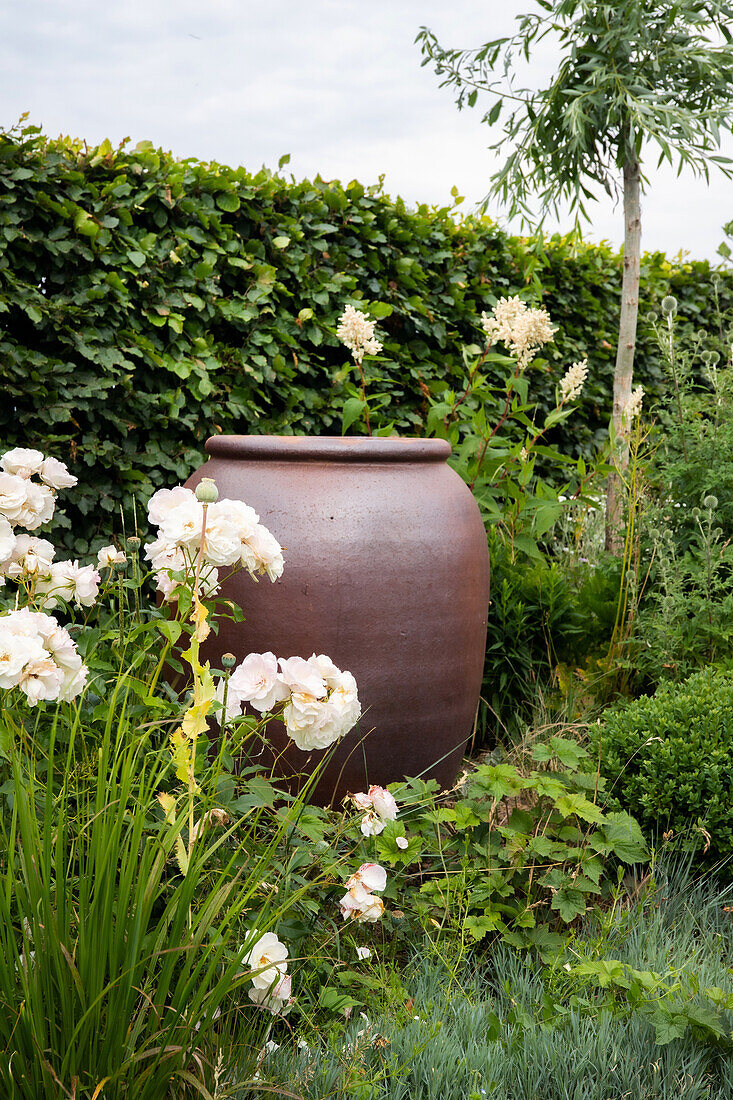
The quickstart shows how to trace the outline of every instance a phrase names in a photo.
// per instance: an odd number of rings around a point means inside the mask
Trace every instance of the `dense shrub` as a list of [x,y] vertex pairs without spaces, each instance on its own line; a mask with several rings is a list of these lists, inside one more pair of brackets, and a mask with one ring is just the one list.
[[[372,187],[323,181],[287,181],[281,177],[172,157],[143,143],[132,151],[65,140],[50,143],[32,126],[0,134],[0,363],[5,401],[0,412],[0,435],[7,445],[28,444],[68,459],[86,487],[65,517],[60,512],[53,538],[83,555],[121,502],[183,477],[201,460],[204,438],[217,432],[339,433],[344,391],[337,377],[347,358],[332,332],[345,301],[363,298],[379,318],[384,357],[369,368],[389,398],[382,419],[406,434],[423,432],[427,388],[463,378],[462,347],[476,338],[478,316],[504,294],[541,298],[560,328],[547,373],[533,372],[531,385],[542,412],[554,404],[554,385],[568,364],[588,352],[592,377],[571,428],[557,430],[561,449],[589,453],[608,422],[620,280],[620,259],[609,247],[560,236],[546,242],[507,236],[487,219],[458,219],[454,208],[408,208]],[[670,265],[660,253],[644,259],[642,307],[654,304],[671,286],[681,303],[681,314],[699,323],[708,308],[707,263]],[[638,349],[638,377],[652,391],[662,378],[658,347],[642,333]],[[721,300],[733,300],[733,280],[726,276],[720,283]]]
[[593,736],[598,741],[600,768],[610,794],[639,820],[648,835],[660,838],[671,829],[677,838],[706,852],[706,859],[729,858],[733,852],[733,673],[725,669],[711,668],[695,673],[680,684],[665,683],[655,695],[619,704],[607,711]]
[[604,560],[599,566],[577,563],[573,566],[550,560],[512,559],[507,549],[498,538],[490,536],[492,588],[479,734],[481,743],[492,744],[495,738],[521,734],[523,723],[532,721],[538,700],[557,686],[556,673],[559,665],[577,667],[587,665],[590,658],[603,656],[610,645],[617,605],[620,564],[616,559]]

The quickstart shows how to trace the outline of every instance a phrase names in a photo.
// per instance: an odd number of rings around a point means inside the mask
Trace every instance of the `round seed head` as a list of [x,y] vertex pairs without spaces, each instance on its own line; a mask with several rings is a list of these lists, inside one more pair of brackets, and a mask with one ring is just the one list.
[[200,502],[206,504],[210,504],[215,503],[218,499],[218,490],[214,481],[210,478],[202,478],[195,490],[196,499]]

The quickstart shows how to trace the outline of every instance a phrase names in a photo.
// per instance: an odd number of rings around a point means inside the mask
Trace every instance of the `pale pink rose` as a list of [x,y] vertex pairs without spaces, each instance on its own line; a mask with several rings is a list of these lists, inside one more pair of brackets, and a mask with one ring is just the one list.
[[25,482],[26,488],[26,499],[23,507],[17,518],[17,523],[27,529],[32,530],[49,522],[53,515],[55,507],[55,496],[52,490],[45,485],[39,485],[29,480]]
[[194,493],[189,489],[182,486],[177,486],[172,489],[162,489],[153,494],[148,503],[147,509],[149,522],[155,526],[160,527],[168,513],[184,502],[195,498]]
[[19,523],[19,518],[25,510],[28,493],[28,486],[30,482],[18,475],[2,472],[0,476],[0,514],[14,526]]
[[121,564],[127,560],[126,553],[111,544],[101,548],[97,553],[98,563],[99,567],[111,569],[116,564]]
[[300,657],[296,656],[286,659],[279,659],[282,679],[290,691],[304,694],[319,699],[323,698],[327,693],[326,685],[320,673],[307,661]]
[[347,880],[346,885],[347,888],[360,884],[370,891],[374,891],[383,892],[386,887],[386,870],[378,864],[372,863],[366,863],[361,865],[355,873]]
[[350,796],[358,809],[365,810],[372,810],[373,808],[370,796],[362,792],[360,792]]
[[390,792],[378,785],[372,785],[369,790],[369,796],[371,799],[374,809],[380,818],[384,821],[397,819],[398,813],[398,807],[394,798]]
[[290,975],[286,975],[271,989],[250,988],[248,995],[250,1000],[255,1004],[270,1011],[274,1015],[285,1015],[289,1012],[293,1002],[291,995],[291,979]]
[[[175,602],[178,598],[178,594],[181,584],[172,577],[170,569],[161,569],[154,574],[157,590],[163,595],[165,602]],[[205,598],[209,598],[215,595],[219,587],[218,570],[204,561],[199,578],[199,594]],[[194,569],[189,566],[186,580],[191,587],[194,577]]]
[[32,575],[37,578],[48,577],[55,554],[55,549],[49,541],[35,536],[21,534],[16,536],[15,545],[10,559],[4,565],[4,570],[9,577],[16,579],[24,575]]
[[278,674],[278,662],[274,653],[268,652],[262,654],[250,653],[233,672],[229,680],[230,690],[234,690],[242,701],[249,703],[252,707],[261,712],[271,711],[276,704],[287,699],[290,691]]
[[177,594],[180,587],[179,583],[173,579],[170,572],[166,570],[161,570],[154,574],[156,589],[163,597],[165,603],[175,602],[178,598]]
[[252,575],[259,574],[267,574],[273,583],[283,574],[284,562],[281,546],[267,528],[258,524],[252,534],[242,543],[241,560],[243,565]]
[[18,681],[19,688],[26,694],[30,706],[35,706],[39,701],[55,700],[59,697],[64,679],[63,672],[49,656],[44,659],[30,662],[25,665]]
[[78,478],[74,475],[70,473],[66,465],[59,460],[53,457],[45,458],[38,472],[41,479],[45,484],[55,489],[63,489],[75,486],[78,482]]
[[286,973],[287,967],[288,949],[273,932],[267,932],[258,939],[245,959],[246,964],[253,972],[251,978],[253,984],[257,989],[269,990],[274,981],[279,981]]
[[77,672],[81,666],[81,658],[78,653],[75,643],[67,629],[59,625],[55,617],[43,614],[39,623],[39,633],[47,652],[62,669]]
[[381,899],[367,890],[363,885],[358,883],[348,889],[347,893],[340,899],[340,909],[344,919],[355,919],[360,923],[374,923],[380,919],[384,911],[384,905]]
[[27,479],[33,475],[39,473],[44,462],[44,455],[36,449],[17,447],[4,453],[0,459],[0,464],[5,472]]
[[44,660],[47,656],[42,640],[38,632],[28,628],[28,624],[19,619],[19,612],[11,612],[0,617],[0,688],[8,690],[17,686],[23,670],[27,665]]

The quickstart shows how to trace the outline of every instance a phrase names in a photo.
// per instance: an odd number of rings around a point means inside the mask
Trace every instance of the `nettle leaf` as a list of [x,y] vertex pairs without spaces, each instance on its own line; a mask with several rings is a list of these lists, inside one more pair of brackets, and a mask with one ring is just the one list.
[[610,813],[605,816],[605,822],[597,832],[605,843],[607,850],[612,852],[625,863],[640,863],[647,862],[649,858],[648,848],[640,826],[636,820],[630,815],[622,812]]
[[484,792],[491,797],[498,800],[509,796],[513,796],[525,789],[534,785],[532,780],[522,776],[516,768],[511,765],[480,765],[472,775],[469,789],[471,794],[475,796],[479,791]]
[[479,916],[468,915],[463,923],[463,927],[473,941],[478,941],[491,932],[504,931],[506,927],[497,912],[486,912]]
[[571,793],[558,798],[555,803],[555,809],[566,818],[575,815],[586,822],[595,823],[601,823],[606,820],[605,816],[598,806],[591,802],[582,795]]
[[559,889],[552,897],[551,908],[557,911],[564,922],[568,923],[585,913],[587,907],[584,892],[574,887],[566,886]]

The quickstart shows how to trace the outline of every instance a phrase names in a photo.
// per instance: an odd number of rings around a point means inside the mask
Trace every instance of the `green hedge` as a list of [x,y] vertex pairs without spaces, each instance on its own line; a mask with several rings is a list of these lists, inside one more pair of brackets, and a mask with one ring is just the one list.
[[[620,258],[608,247],[559,236],[545,242],[508,236],[486,219],[459,219],[452,208],[408,208],[373,188],[322,181],[288,181],[276,175],[174,158],[145,143],[130,151],[69,141],[49,142],[34,126],[0,133],[0,366],[3,395],[0,430],[3,446],[34,445],[68,462],[81,482],[59,513],[53,537],[81,555],[109,534],[119,503],[184,478],[201,459],[204,439],[215,432],[339,433],[343,388],[335,378],[347,357],[332,333],[345,301],[363,298],[379,316],[384,361],[369,368],[392,398],[382,417],[404,434],[421,434],[426,413],[426,391],[463,377],[462,346],[477,339],[479,315],[503,295],[523,292],[542,299],[561,330],[549,355],[550,369],[533,373],[532,392],[546,408],[557,380],[570,362],[588,353],[592,381],[562,443],[589,452],[608,421],[620,282]],[[660,253],[645,257],[643,309],[671,289],[681,299],[681,312],[699,324],[709,313],[708,264],[695,262],[672,268]],[[637,376],[652,391],[660,380],[659,355],[641,332]],[[724,307],[733,303],[733,282],[727,276],[719,288]]]

